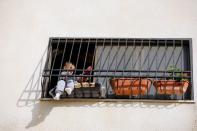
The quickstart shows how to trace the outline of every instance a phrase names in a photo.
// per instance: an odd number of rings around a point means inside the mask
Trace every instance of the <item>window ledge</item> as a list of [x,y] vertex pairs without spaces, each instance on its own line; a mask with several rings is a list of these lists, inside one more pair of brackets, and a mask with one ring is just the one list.
[[[67,98],[65,99],[61,99],[58,101],[74,102],[140,102],[155,103],[182,103],[191,104],[195,104],[195,101],[193,100],[156,100],[140,99],[93,99],[87,98],[89,99],[85,98]],[[40,101],[56,101],[51,98],[40,98]]]

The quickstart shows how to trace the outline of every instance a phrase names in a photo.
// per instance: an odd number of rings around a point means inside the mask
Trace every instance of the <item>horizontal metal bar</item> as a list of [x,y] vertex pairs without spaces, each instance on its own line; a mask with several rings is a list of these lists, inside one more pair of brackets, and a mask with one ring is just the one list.
[[[142,46],[148,47],[150,43],[150,46],[155,47],[153,46],[157,46],[156,43],[156,42],[143,41]],[[119,46],[125,46],[124,43],[125,45],[126,41],[119,41],[121,42],[116,41],[112,41],[114,47],[118,46],[118,42],[119,44]],[[100,41],[96,40],[98,41],[94,40],[96,41],[90,41],[89,44],[93,44],[94,46],[95,42],[99,43],[98,44],[96,44],[101,46],[104,41]],[[159,46],[163,46],[164,48],[165,44],[165,41],[159,41],[158,44]],[[133,46],[134,44],[134,42],[132,41],[128,41],[127,44],[129,46]],[[180,42],[176,42],[175,45],[175,47],[181,47],[181,40]],[[105,41],[104,45],[106,46],[110,46],[111,42],[110,44],[110,41]],[[167,45],[168,47],[173,46],[173,42],[167,42]],[[141,46],[140,41],[138,42],[139,41],[135,42],[135,46]],[[80,43],[79,39],[78,41],[76,40],[74,44],[80,44]],[[69,44],[71,45],[73,41],[71,40],[66,44],[70,45]],[[65,41],[63,41],[59,43],[60,45],[64,44]],[[57,43],[56,41],[52,43],[52,45],[56,45]],[[82,44],[86,44],[89,42],[83,41]],[[189,45],[184,43],[183,43],[183,45]]]
[[101,38],[101,40],[106,39],[118,39],[123,40],[121,39],[126,39],[131,40],[129,39],[135,40],[133,39],[146,40],[190,40],[193,38],[132,38],[120,37],[116,38],[118,37],[109,37],[111,38],[107,37],[50,37],[51,40],[60,39],[60,40],[71,39],[77,39],[75,40],[80,39],[88,39],[93,40],[91,39],[96,39],[100,40]]
[[[174,73],[172,72],[177,73],[191,73],[191,71],[171,71],[159,70],[161,71],[157,70],[159,71],[153,70],[91,70],[91,72],[151,72],[155,73],[153,72],[162,73]],[[85,71],[85,69],[80,69],[70,70],[58,69],[54,69],[51,71]],[[52,70],[49,69],[45,69],[44,72],[48,72]]]
[[[114,99],[108,98],[104,99],[92,98],[63,98],[65,99],[60,99],[60,101],[71,102],[140,102],[155,103],[182,103],[191,104],[195,104],[195,101],[191,100],[165,100],[149,99]],[[47,101],[52,101],[57,102],[52,98],[40,98],[40,101],[46,102]]]
[[58,77],[57,76],[62,77],[66,76],[64,77],[112,77],[117,78],[115,77],[127,78],[131,77],[138,78],[157,78],[155,77],[160,78],[192,78],[190,77],[183,77],[169,76],[159,76],[151,75],[153,76],[149,75],[140,75],[142,76],[138,75],[129,75],[125,76],[119,75],[65,75],[51,74],[53,75],[47,74],[48,75],[43,74],[42,76],[44,77],[48,77],[52,76],[56,77],[54,76]]

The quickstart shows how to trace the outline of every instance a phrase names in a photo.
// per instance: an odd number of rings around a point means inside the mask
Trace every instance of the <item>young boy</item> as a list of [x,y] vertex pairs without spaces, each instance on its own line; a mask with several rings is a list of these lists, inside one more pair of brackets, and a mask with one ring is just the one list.
[[[74,79],[72,77],[68,77],[64,76],[65,77],[60,77],[60,80],[58,80],[55,90],[55,95],[54,97],[52,93],[54,89],[53,87],[52,91],[51,89],[49,93],[53,98],[55,100],[59,100],[61,95],[62,95],[65,90],[69,96],[70,95],[74,89]],[[66,62],[63,69],[66,70],[71,70],[69,71],[65,71],[61,72],[61,75],[72,75],[74,71],[72,71],[76,68],[75,67],[72,63],[68,62]]]
[[[88,81],[88,78],[86,77],[77,77],[74,79],[73,77],[69,77],[63,76],[65,77],[60,77],[60,80],[58,80],[56,87],[52,89],[49,92],[49,93],[53,98],[55,100],[59,100],[61,95],[65,92],[63,91],[67,92],[68,95],[70,95],[74,89],[75,83],[80,82],[84,82]],[[69,71],[65,71],[61,72],[61,75],[72,75],[75,69],[75,67],[72,63],[66,62],[63,69]],[[102,86],[103,87],[100,87],[101,94],[101,98],[105,98],[106,90],[106,88]],[[91,72],[92,71],[92,67],[90,66],[81,74],[85,75],[89,75]],[[55,97],[52,92],[55,88]]]

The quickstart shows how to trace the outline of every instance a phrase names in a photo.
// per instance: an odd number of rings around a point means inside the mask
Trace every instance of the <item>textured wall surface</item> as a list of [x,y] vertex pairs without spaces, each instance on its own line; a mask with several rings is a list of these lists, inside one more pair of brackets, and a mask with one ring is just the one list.
[[[0,100],[0,130],[5,131],[15,130],[19,131],[26,130],[38,130],[47,131],[52,130],[61,131],[73,131],[77,130],[84,131],[120,131],[141,130],[172,131],[176,130],[183,131],[197,131],[197,104],[165,103],[129,102],[41,102],[38,100],[40,96],[40,70],[44,63],[45,57],[43,54],[47,46],[49,37],[53,36],[72,37],[110,37],[153,38],[192,38],[193,46],[194,89],[197,85],[197,62],[195,57],[197,54],[197,0],[148,0],[82,0],[22,0],[0,0],[0,70],[1,74],[0,79],[0,87],[1,91]],[[195,101],[197,101],[197,90],[195,89]]]

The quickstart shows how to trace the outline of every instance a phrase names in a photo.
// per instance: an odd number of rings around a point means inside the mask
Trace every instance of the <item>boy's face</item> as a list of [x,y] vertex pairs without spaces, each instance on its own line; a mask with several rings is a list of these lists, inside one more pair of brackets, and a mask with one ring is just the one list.
[[[65,64],[64,69],[67,70],[74,70],[76,68],[71,64]],[[72,75],[73,73],[73,71],[67,71],[69,75]]]

